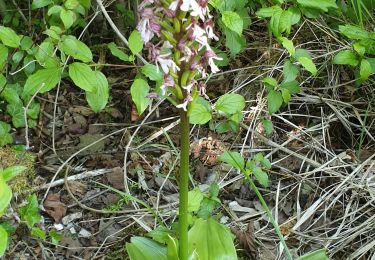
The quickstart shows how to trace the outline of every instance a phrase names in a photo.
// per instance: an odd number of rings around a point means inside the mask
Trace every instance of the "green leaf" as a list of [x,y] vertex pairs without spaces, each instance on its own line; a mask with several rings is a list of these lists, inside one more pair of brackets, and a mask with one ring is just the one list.
[[246,41],[245,37],[242,37],[235,32],[227,28],[224,28],[224,30],[226,38],[225,46],[229,49],[232,56],[233,56],[239,53],[246,45]]
[[23,95],[30,96],[34,95],[38,90],[40,94],[41,93],[44,93],[51,90],[52,89],[58,84],[61,78],[61,68],[59,67],[55,67],[51,68],[41,69],[37,71],[37,72],[27,78],[23,91]]
[[59,5],[55,5],[49,8],[48,9],[48,13],[47,11],[48,16],[50,16],[54,14],[60,14],[60,13],[63,9],[63,7]]
[[309,8],[317,9],[321,10],[325,12],[328,12],[328,9],[331,8],[338,8],[338,7],[335,0],[312,0],[314,1],[308,0],[297,0],[298,4],[302,6],[302,7]]
[[267,97],[268,103],[268,109],[270,114],[272,114],[278,111],[283,103],[283,98],[281,93],[277,91],[273,90],[272,90],[268,93]]
[[27,111],[27,115],[32,119],[37,119],[40,111],[40,103],[34,102],[32,102],[29,107]]
[[147,64],[143,66],[141,70],[142,74],[149,78],[150,80],[154,81],[159,82],[163,80],[163,75],[161,71],[159,69],[159,73],[156,66],[152,64]]
[[7,208],[11,200],[12,196],[12,191],[8,185],[6,183],[1,174],[0,176],[0,216],[2,216]]
[[63,8],[60,13],[60,17],[64,25],[65,29],[69,29],[73,24],[75,20],[76,16],[76,15],[72,10],[68,10],[64,8]]
[[139,32],[136,30],[134,30],[131,34],[128,41],[129,45],[129,48],[134,55],[135,55],[141,52],[142,51],[144,42],[143,41],[140,32]]
[[59,47],[62,51],[68,55],[72,56],[75,60],[76,59],[80,60],[84,62],[88,62],[92,61],[93,56],[91,51],[89,47],[85,44],[72,35],[67,35],[69,36],[64,36],[62,37],[62,41],[59,45]]
[[193,213],[193,212],[197,212],[200,208],[201,203],[204,197],[202,192],[198,189],[200,188],[196,188],[188,192],[188,212]]
[[15,103],[10,103],[12,104],[8,104],[6,110],[12,117],[12,122],[13,126],[17,128],[24,127],[25,125],[24,111],[22,105]]
[[304,68],[310,72],[313,76],[316,76],[317,72],[317,69],[314,63],[311,58],[304,57],[300,57],[298,60]]
[[51,239],[51,243],[54,245],[58,245],[60,242],[62,238],[62,235],[55,230],[53,230],[48,233],[48,234]]
[[137,108],[138,114],[141,115],[145,111],[149,104],[151,100],[147,97],[149,93],[150,89],[149,85],[148,85],[147,81],[146,81],[142,79],[135,79],[131,87],[131,93],[132,99],[135,104]]
[[91,5],[91,0],[78,0],[81,5],[87,9],[89,9]]
[[96,79],[96,83],[94,86],[94,90],[91,92],[86,92],[86,99],[92,110],[97,113],[104,109],[107,103],[108,103],[109,95],[109,88],[107,79],[103,73],[99,71],[94,71],[94,74]]
[[339,31],[348,38],[350,39],[363,40],[370,38],[370,37],[369,33],[365,30],[357,26],[350,25],[346,24],[348,25],[340,25],[339,27]]
[[241,17],[235,12],[231,11],[225,11],[221,13],[222,15],[222,20],[226,27],[230,29],[231,31],[235,32],[239,35],[241,35],[243,30],[243,21]]
[[282,89],[281,88],[281,92],[283,99],[284,103],[289,103],[289,102],[291,98],[291,94],[288,89],[284,89],[286,88]]
[[364,55],[366,51],[366,47],[361,44],[361,42],[356,42],[352,44],[353,48],[361,57],[364,56]]
[[369,61],[365,59],[362,59],[360,66],[360,77],[362,81],[366,80],[373,74],[372,69],[372,67]]
[[9,47],[16,48],[18,48],[20,45],[21,37],[17,35],[15,31],[12,29],[7,27],[1,26],[0,27],[0,39],[3,43],[5,45]]
[[280,85],[281,90],[282,89],[285,89],[289,91],[291,95],[300,93],[300,89],[299,82],[295,80],[292,81],[288,82],[286,82]]
[[[0,121],[0,146],[4,146],[4,145],[12,143],[13,141],[12,135],[9,133],[11,129],[11,126],[8,124],[4,122]],[[0,217],[1,215],[1,209],[0,211]]]
[[117,47],[117,46],[114,42],[110,42],[112,43],[107,44],[107,46],[111,52],[113,56],[117,57],[118,58],[123,61],[128,62],[129,60],[129,56],[127,54]]
[[271,17],[276,13],[281,12],[282,10],[280,6],[276,5],[277,6],[268,7],[259,9],[256,13],[257,16],[263,18],[267,18]]
[[218,110],[227,114],[234,114],[243,110],[245,106],[245,100],[243,96],[238,94],[230,93],[232,94],[225,94],[219,98],[215,104],[215,108]]
[[285,37],[279,37],[278,39],[280,40],[283,46],[283,47],[287,49],[291,57],[292,55],[292,58],[295,54],[295,48],[293,42]]
[[12,87],[7,86],[2,92],[0,95],[3,98],[10,104],[11,103],[20,104],[21,107],[23,105],[21,100],[18,94],[16,89]]
[[290,11],[292,15],[291,16],[291,25],[295,25],[295,24],[299,23],[299,22],[301,18],[301,12],[299,8],[294,6],[291,7],[287,10]]
[[12,166],[0,171],[0,176],[1,174],[5,182],[12,180],[15,177],[27,169],[25,166]]
[[268,135],[272,134],[273,130],[273,125],[272,121],[264,119],[262,120],[262,124],[264,128],[267,135]]
[[306,254],[297,259],[298,260],[329,260],[329,258],[326,254],[326,249],[320,249]]
[[128,253],[130,260],[143,260],[147,259],[160,260],[167,260],[167,248],[164,246],[150,239],[141,237],[132,237],[131,239],[131,243],[126,243],[126,249]]
[[356,56],[352,51],[348,50],[343,50],[345,51],[341,51],[335,55],[332,62],[335,64],[346,65],[357,66],[359,62]]
[[297,60],[302,57],[306,57],[307,58],[312,59],[310,54],[309,54],[308,50],[304,49],[299,49],[301,48],[297,49],[296,48],[295,59]]
[[0,257],[2,257],[5,253],[6,250],[8,246],[8,234],[6,230],[1,226],[0,227]]
[[31,235],[42,240],[45,240],[46,238],[46,236],[45,231],[44,231],[41,229],[37,227],[33,227],[31,230]]
[[282,9],[281,11],[277,12],[274,13],[271,18],[270,22],[268,24],[269,28],[275,37],[280,37],[282,32],[283,31],[280,31],[281,26],[279,25],[281,24],[280,21],[283,13]]
[[54,2],[51,0],[33,0],[32,4],[32,8],[33,10],[36,9],[41,8],[47,6],[52,3]]
[[198,257],[192,259],[216,260],[220,259],[231,260],[237,260],[237,256],[233,241],[232,234],[226,226],[222,225],[212,218],[206,220],[200,219],[196,220],[194,225],[189,231],[189,235],[188,239],[189,243],[189,255],[191,256],[195,255]]
[[0,71],[2,71],[5,64],[6,64],[8,57],[8,48],[6,47],[2,44],[0,44]]
[[65,8],[70,9],[68,10],[73,10],[79,6],[80,4],[78,0],[66,0],[64,3]]
[[34,194],[29,196],[27,201],[27,205],[19,209],[19,213],[22,221],[25,221],[27,225],[30,229],[34,227],[34,225],[39,223],[42,219],[40,213],[39,214],[38,201],[37,196]]
[[258,182],[264,187],[268,187],[268,177],[267,173],[266,173],[259,167],[255,167],[249,170],[251,170],[251,171],[254,175]]
[[245,163],[244,159],[240,153],[236,152],[225,151],[223,154],[218,157],[218,160],[225,163],[230,165],[235,168],[239,170],[243,170],[244,168]]
[[297,77],[299,73],[299,70],[297,66],[293,64],[290,60],[286,60],[284,63],[283,70],[283,76],[284,78],[283,82],[287,82],[294,81]]
[[75,85],[84,90],[89,92],[93,92],[97,83],[96,80],[97,80],[97,76],[94,72],[89,65],[82,63],[76,62],[69,65],[69,75],[70,77],[73,81]]
[[192,124],[198,124],[202,125],[207,123],[208,122],[212,119],[212,112],[210,103],[208,101],[201,97],[197,97],[190,105],[188,113],[189,118],[189,122]]
[[41,66],[49,68],[52,67],[57,67],[58,65],[58,60],[57,62],[55,57],[54,59],[54,51],[55,47],[53,43],[51,41],[47,40],[45,40],[39,47],[35,55],[35,57],[38,62]]

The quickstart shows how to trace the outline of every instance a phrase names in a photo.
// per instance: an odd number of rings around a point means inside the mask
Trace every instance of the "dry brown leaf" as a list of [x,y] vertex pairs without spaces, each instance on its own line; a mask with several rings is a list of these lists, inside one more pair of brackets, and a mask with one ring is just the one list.
[[257,247],[255,242],[255,238],[254,223],[250,222],[247,227],[246,231],[242,231],[236,228],[232,227],[231,229],[232,231],[236,236],[240,244],[245,251],[249,259],[258,259],[257,256]]
[[61,219],[66,215],[67,209],[66,205],[65,204],[61,202],[59,193],[55,193],[53,194],[49,194],[43,204],[45,209],[48,214],[49,215],[53,218],[56,223],[60,223]]

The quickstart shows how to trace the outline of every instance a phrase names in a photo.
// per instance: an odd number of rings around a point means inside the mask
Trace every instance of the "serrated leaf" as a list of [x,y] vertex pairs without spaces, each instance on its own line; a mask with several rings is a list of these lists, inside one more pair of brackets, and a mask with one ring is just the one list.
[[37,196],[34,194],[29,196],[27,201],[27,205],[19,209],[20,217],[22,221],[26,222],[27,225],[30,229],[34,227],[34,225],[39,223],[40,222],[42,218],[39,212]]
[[235,12],[231,11],[225,11],[221,13],[222,15],[222,20],[225,26],[231,30],[231,31],[235,32],[239,35],[241,35],[243,30],[243,21],[241,17]]
[[227,114],[234,114],[243,110],[245,106],[245,100],[243,96],[238,94],[230,93],[232,94],[225,94],[219,98],[215,104],[215,108],[218,110]]
[[152,64],[147,64],[143,66],[141,70],[142,74],[149,78],[150,80],[154,81],[159,82],[163,80],[163,75],[161,71],[160,70],[158,71],[156,66]]
[[80,60],[84,62],[88,62],[92,61],[93,56],[91,51],[89,47],[85,44],[72,35],[68,35],[63,37],[61,43],[59,44],[59,48],[66,54],[71,56],[75,59],[76,59]]
[[69,29],[73,24],[75,19],[75,14],[72,10],[68,10],[63,8],[60,13],[60,17],[64,25],[65,29]]
[[43,69],[38,70],[37,72],[30,76],[28,78],[26,81],[23,92],[23,96],[31,96],[37,92],[38,90],[39,92],[37,93],[44,93],[51,90],[52,89],[57,85],[61,78],[61,70],[58,66],[53,68],[49,68]]
[[113,55],[123,61],[128,62],[129,60],[129,56],[127,54],[117,47],[117,46],[114,42],[110,42],[112,43],[107,44],[107,46]]
[[1,226],[0,227],[0,257],[2,257],[5,253],[6,250],[8,246],[8,234],[6,230]]
[[96,78],[96,83],[94,86],[94,90],[91,92],[86,92],[86,99],[92,110],[97,113],[104,109],[107,103],[108,103],[109,95],[109,88],[107,79],[103,73],[99,71],[94,71],[94,74]]
[[10,28],[2,26],[0,26],[0,39],[3,43],[5,45],[9,47],[16,48],[17,48],[20,46],[21,38],[22,37],[18,36],[14,30]]
[[362,81],[366,80],[373,74],[372,69],[372,67],[369,61],[365,59],[362,59],[360,66],[360,77]]
[[335,64],[346,65],[357,66],[359,62],[356,56],[352,51],[348,50],[343,50],[345,51],[341,51],[335,55],[332,62]]
[[222,162],[226,163],[239,170],[243,170],[245,163],[244,159],[240,153],[236,152],[225,151],[223,154],[218,157],[218,160]]
[[198,97],[190,104],[188,114],[189,118],[189,122],[192,124],[198,124],[200,125],[205,124],[211,120],[212,119],[212,115],[211,106],[209,102],[201,97]]
[[142,79],[135,79],[131,87],[131,93],[132,99],[135,104],[137,108],[138,114],[141,115],[145,111],[149,104],[151,100],[147,97],[149,93],[150,89],[149,85],[148,85],[147,81],[146,81]]
[[143,48],[144,43],[141,36],[140,32],[136,30],[134,30],[131,34],[128,41],[129,45],[129,48],[134,55],[135,55],[141,52]]
[[212,218],[208,218],[207,220],[199,219],[196,220],[193,226],[189,231],[189,256],[195,255],[198,257],[193,259],[216,260],[220,259],[231,260],[238,260],[235,247],[233,241],[232,234],[226,226],[222,225]]
[[260,167],[255,167],[249,170],[251,170],[251,171],[254,175],[258,182],[264,187],[268,187],[268,177],[267,173],[263,171]]
[[74,84],[84,90],[89,92],[93,92],[95,88],[96,83],[96,75],[89,65],[82,63],[76,62],[69,65],[69,75],[72,80],[73,80]]
[[312,59],[305,57],[300,57],[298,60],[304,68],[310,72],[313,76],[316,76],[317,72],[317,69],[313,61],[312,60]]
[[33,10],[36,9],[41,8],[47,6],[52,3],[54,2],[51,0],[33,0],[32,4],[32,8]]
[[272,114],[278,111],[283,103],[283,98],[281,93],[277,91],[273,90],[271,90],[268,94],[267,96],[268,106],[269,113]]

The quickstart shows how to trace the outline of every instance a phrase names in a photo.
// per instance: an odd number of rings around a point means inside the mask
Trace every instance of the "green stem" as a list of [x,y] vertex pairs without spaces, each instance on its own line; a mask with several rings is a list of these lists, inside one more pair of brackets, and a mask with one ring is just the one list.
[[180,260],[188,260],[188,198],[189,170],[189,150],[190,146],[189,133],[189,121],[188,117],[187,112],[183,111],[181,113],[180,132],[181,136],[180,139],[181,143],[180,166],[179,201],[179,233],[180,237],[179,246],[179,254]]
[[279,227],[274,218],[271,211],[267,205],[267,204],[260,192],[250,177],[245,175],[246,179],[249,183],[251,188],[256,194],[263,208],[266,212],[271,222],[274,227],[277,234],[284,248],[284,250],[287,256],[288,260],[292,260],[293,258],[291,253],[288,248],[283,235],[282,234]]

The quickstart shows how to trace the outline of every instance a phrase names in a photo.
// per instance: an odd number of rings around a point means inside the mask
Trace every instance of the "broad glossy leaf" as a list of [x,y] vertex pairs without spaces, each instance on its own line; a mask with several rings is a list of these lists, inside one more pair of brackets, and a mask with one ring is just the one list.
[[226,226],[222,225],[212,218],[206,220],[200,219],[196,220],[194,225],[189,231],[189,255],[197,255],[197,259],[212,260],[217,260],[221,259],[230,260],[237,260],[237,256],[233,241],[232,234]]
[[69,65],[69,75],[72,80],[73,80],[74,84],[81,88],[82,89],[89,92],[93,92],[97,83],[96,80],[96,75],[89,65],[82,63],[76,62]]
[[18,36],[14,30],[8,27],[0,26],[0,39],[3,43],[5,45],[14,48],[18,48],[20,45],[21,38],[19,35]]
[[140,115],[145,111],[148,106],[150,102],[150,98],[149,100],[148,96],[150,89],[150,88],[146,80],[140,79],[135,79],[131,87],[131,93],[132,99],[136,106],[139,114]]
[[230,11],[225,11],[221,13],[222,15],[222,20],[226,27],[235,32],[239,35],[241,35],[243,30],[243,21],[241,17],[236,12]]
[[42,69],[39,70],[35,73],[28,77],[28,79],[27,79],[24,87],[23,96],[31,96],[37,92],[38,90],[38,93],[44,93],[51,90],[52,89],[58,84],[61,78],[61,68],[59,67],[54,67],[50,68]]
[[107,79],[104,74],[99,71],[95,71],[94,73],[96,78],[96,83],[94,86],[94,90],[91,92],[86,92],[86,99],[91,108],[94,112],[99,112],[104,109],[107,103],[108,103],[109,95],[109,88]]
[[356,56],[352,51],[348,50],[344,50],[336,54],[333,59],[333,64],[349,65],[353,66],[357,66],[359,62]]
[[164,246],[150,239],[141,237],[132,237],[131,239],[131,243],[126,243],[126,249],[128,253],[130,260],[144,260],[148,259],[157,260],[167,260],[167,248]]
[[12,180],[15,177],[20,174],[27,169],[25,166],[12,166],[0,171],[0,176],[1,174],[5,182]]
[[268,106],[269,113],[272,114],[278,111],[283,103],[283,98],[281,93],[277,91],[273,90],[271,90],[268,94],[267,96]]
[[59,46],[62,51],[68,55],[72,56],[75,60],[76,59],[80,60],[84,62],[88,62],[92,61],[93,55],[92,57],[92,53],[90,49],[86,44],[79,40],[75,37],[71,35],[67,36],[62,37],[62,41]]
[[0,176],[0,216],[2,216],[7,208],[11,200],[12,196],[12,192],[10,188],[6,183],[1,174]]
[[143,47],[143,43],[144,44],[140,33],[136,30],[131,33],[131,34],[128,41],[129,43],[129,48],[134,55],[137,54],[142,51]]
[[1,226],[0,227],[0,257],[2,257],[5,253],[6,250],[8,246],[8,234],[6,230]]
[[219,98],[215,104],[215,108],[218,110],[227,114],[234,114],[243,110],[245,106],[245,100],[243,96],[238,94],[232,93],[230,94],[225,94]]
[[241,154],[237,152],[225,151],[223,154],[218,157],[218,160],[222,162],[226,163],[239,170],[243,170],[244,168],[245,163],[244,159]]

